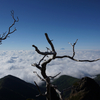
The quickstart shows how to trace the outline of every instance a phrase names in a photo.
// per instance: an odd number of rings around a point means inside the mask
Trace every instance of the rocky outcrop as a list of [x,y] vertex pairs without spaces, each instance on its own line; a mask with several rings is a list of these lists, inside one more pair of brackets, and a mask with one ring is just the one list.
[[79,81],[73,84],[73,85],[70,96],[67,100],[100,100],[100,88],[98,84],[92,79],[88,77],[85,77],[83,78]]

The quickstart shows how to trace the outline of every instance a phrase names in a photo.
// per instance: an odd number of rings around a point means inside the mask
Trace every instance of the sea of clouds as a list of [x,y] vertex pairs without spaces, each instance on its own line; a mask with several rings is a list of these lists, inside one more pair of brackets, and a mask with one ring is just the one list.
[[[33,71],[36,71],[40,76],[40,71],[36,68],[30,64],[37,63],[38,63],[42,56],[37,53],[38,52],[26,50],[21,50],[17,51],[13,50],[14,51],[0,51],[0,78],[1,78],[7,75],[13,75],[22,79],[28,82],[33,83],[34,83],[34,79],[37,83],[40,83],[41,81]],[[62,58],[64,59],[56,59],[52,61],[47,65],[47,69],[46,71],[47,75],[53,76],[61,72],[60,76],[61,75],[69,75],[77,78],[81,78],[85,76],[94,77],[96,76],[94,75],[100,74],[100,60],[95,62],[81,62],[71,61],[73,60],[66,58]],[[100,50],[77,50],[74,58],[79,59],[87,59],[91,60],[95,59],[100,58]],[[62,50],[57,52],[57,55],[68,55],[72,56],[72,51],[68,51]]]

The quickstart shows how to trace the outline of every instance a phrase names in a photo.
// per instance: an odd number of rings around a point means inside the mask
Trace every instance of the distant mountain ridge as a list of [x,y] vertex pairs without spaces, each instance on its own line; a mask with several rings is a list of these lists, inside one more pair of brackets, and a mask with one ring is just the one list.
[[[66,89],[72,86],[73,84],[74,83],[78,81],[79,79],[73,77],[71,76],[63,75],[53,81],[53,85],[54,83],[58,88],[60,91],[63,91],[63,89]],[[68,97],[70,95],[71,89],[69,89],[69,90],[64,92],[63,95],[64,97]]]

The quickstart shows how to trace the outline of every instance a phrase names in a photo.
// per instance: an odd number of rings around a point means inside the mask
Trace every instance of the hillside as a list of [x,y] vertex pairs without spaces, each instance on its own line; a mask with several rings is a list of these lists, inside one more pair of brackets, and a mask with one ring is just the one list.
[[69,76],[65,75],[63,75],[53,81],[53,84],[57,85],[57,87],[58,87],[60,91],[65,88],[67,88],[71,86],[72,86],[73,83],[79,80],[79,79]]
[[[0,100],[31,100],[27,98],[32,98],[34,100],[45,100],[45,98],[41,97],[43,96],[37,98],[36,95],[39,94],[37,90],[37,87],[34,85],[26,82],[14,76],[10,75],[6,76],[0,79]],[[72,94],[73,96],[74,91],[73,93],[73,89],[69,89],[68,88],[73,86],[77,86],[76,85],[79,87],[81,86],[77,84],[79,84],[80,80],[82,82],[81,79],[74,78],[70,76],[64,75],[61,76],[53,81],[52,83],[56,85],[60,91],[63,91],[63,89],[67,89],[69,90],[68,91],[64,91],[63,93],[63,97],[66,98],[68,98],[70,95],[70,98]],[[100,85],[100,75],[96,75],[98,76],[93,79]],[[41,91],[42,89],[44,92],[44,85],[45,87],[44,83],[41,87]],[[86,81],[87,83],[92,84],[93,82],[94,81],[89,82],[91,81]],[[80,99],[69,99],[70,100],[82,100]],[[84,83],[80,83],[82,84]],[[77,92],[76,94],[78,94]],[[66,99],[64,99],[66,100],[68,100]]]
[[38,98],[36,98],[36,96],[38,93],[37,88],[32,84],[26,82],[18,78],[11,75],[7,75],[9,76],[5,76],[5,77],[0,79],[0,100],[25,100],[29,98],[33,98],[35,100],[39,100],[42,99],[40,100],[44,99],[40,97]]

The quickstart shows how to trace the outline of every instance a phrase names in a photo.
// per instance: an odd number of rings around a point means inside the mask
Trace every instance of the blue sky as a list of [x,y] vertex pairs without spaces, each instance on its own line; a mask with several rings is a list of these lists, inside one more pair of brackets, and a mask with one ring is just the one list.
[[59,50],[62,48],[68,49],[72,49],[68,42],[73,43],[78,39],[78,41],[76,45],[76,49],[96,49],[94,50],[100,49],[100,0],[0,0],[0,35],[4,32],[8,31],[8,27],[13,23],[13,20],[10,14],[10,10],[14,10],[15,14],[15,19],[18,15],[19,19],[19,23],[18,21],[12,28],[12,31],[16,26],[17,30],[17,31],[9,36],[11,37],[7,39],[3,41],[2,40],[2,44],[0,48],[2,50],[34,50],[34,48],[32,48],[33,43],[34,44],[39,47],[39,49],[43,50],[44,48],[46,51],[45,47],[49,47],[49,45],[46,40],[45,37],[44,33],[48,33],[50,39],[53,39],[53,41],[55,48]]

